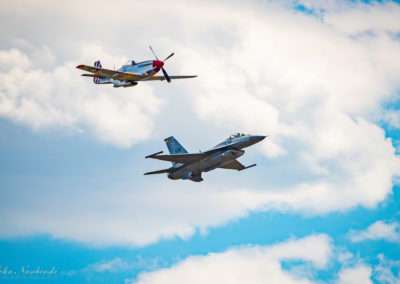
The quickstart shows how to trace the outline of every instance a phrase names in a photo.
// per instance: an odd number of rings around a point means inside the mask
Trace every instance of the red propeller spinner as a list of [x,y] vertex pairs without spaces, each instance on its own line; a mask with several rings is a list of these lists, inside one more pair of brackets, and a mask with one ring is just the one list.
[[152,63],[153,69],[154,67],[156,72],[157,72],[164,66],[164,62],[159,60],[153,60],[153,65]]

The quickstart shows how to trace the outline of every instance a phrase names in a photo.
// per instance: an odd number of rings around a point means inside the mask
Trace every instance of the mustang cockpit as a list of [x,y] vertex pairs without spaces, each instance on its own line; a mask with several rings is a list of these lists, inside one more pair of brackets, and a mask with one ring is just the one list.
[[125,66],[132,66],[136,65],[136,62],[133,60],[128,60],[127,62],[122,65]]

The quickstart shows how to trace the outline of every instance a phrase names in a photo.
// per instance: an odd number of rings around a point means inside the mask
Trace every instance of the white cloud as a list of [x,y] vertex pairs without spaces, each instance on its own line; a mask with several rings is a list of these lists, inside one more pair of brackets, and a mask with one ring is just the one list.
[[160,259],[156,258],[148,258],[144,259],[142,256],[137,256],[135,260],[123,259],[119,257],[114,258],[110,260],[97,262],[90,264],[85,268],[80,271],[84,274],[105,273],[119,273],[129,271],[131,271],[135,269],[152,270],[158,269],[162,263],[161,263]]
[[348,268],[346,268],[339,272],[339,278],[337,282],[339,284],[344,284],[363,283],[368,283],[372,284],[373,283],[371,280],[372,269],[368,266],[360,264],[354,267]]
[[394,2],[386,1],[383,6],[377,2],[372,2],[371,4],[361,3],[357,5],[348,5],[349,9],[340,13],[328,14],[323,18],[328,24],[332,24],[339,30],[352,35],[368,31],[384,33],[389,32],[394,33],[398,33],[399,29],[399,24],[396,18],[400,13],[400,6]]
[[116,258],[109,261],[100,262],[89,265],[86,269],[87,271],[100,272],[98,273],[109,272],[118,272],[127,270],[132,268],[130,264],[120,258]]
[[[176,264],[171,267],[148,272],[141,273],[132,283],[148,284],[163,283],[276,283],[327,283],[315,279],[315,271],[328,269],[328,263],[336,260],[335,248],[331,243],[330,238],[322,233],[317,235],[311,235],[301,239],[294,239],[268,246],[253,245],[232,248],[220,253],[210,253],[206,255],[191,256]],[[337,275],[333,274],[335,279],[334,283],[340,284],[355,283],[371,283],[372,268],[364,264],[360,263],[353,266],[342,266]],[[283,269],[282,261],[295,261],[301,264],[296,264],[294,268]]]
[[396,128],[400,128],[400,112],[395,110],[386,110],[384,114],[384,119],[391,127]]
[[400,225],[396,222],[389,223],[382,221],[377,221],[369,226],[366,230],[362,231],[352,231],[348,234],[352,242],[358,242],[368,240],[385,240],[391,242],[400,242]]
[[[0,115],[34,129],[55,128],[89,131],[102,141],[125,147],[152,136],[156,120],[160,124],[157,135],[163,135],[184,120],[191,139],[199,140],[205,136],[192,130],[198,127],[214,133],[206,138],[218,140],[231,132],[239,130],[256,134],[270,134],[270,139],[257,146],[265,156],[272,161],[266,171],[278,169],[274,177],[278,182],[266,178],[267,173],[261,173],[255,180],[256,186],[237,186],[220,172],[222,183],[212,186],[206,181],[199,185],[184,183],[140,185],[134,183],[128,191],[112,187],[106,191],[80,187],[74,192],[83,199],[77,201],[71,192],[57,191],[48,194],[47,189],[39,193],[22,190],[14,195],[7,192],[8,203],[0,207],[4,215],[11,216],[0,229],[1,236],[48,233],[52,236],[99,244],[145,245],[165,238],[190,236],[199,228],[203,230],[246,215],[250,210],[267,210],[271,208],[316,214],[349,209],[359,206],[374,207],[392,192],[393,178],[399,172],[400,164],[391,142],[377,123],[384,117],[380,104],[397,98],[396,92],[399,88],[400,44],[391,34],[400,31],[398,5],[388,3],[369,5],[358,4],[335,7],[324,6],[323,22],[317,17],[296,12],[274,3],[259,4],[238,2],[226,3],[194,1],[189,4],[156,2],[141,2],[132,9],[120,9],[125,3],[92,2],[40,3],[10,1],[0,7],[1,23],[9,28],[0,31],[0,38],[4,46],[11,46],[1,51],[0,59],[3,64],[0,77]],[[80,76],[74,65],[101,59],[104,66],[121,63],[129,57],[144,59],[152,57],[146,46],[151,42],[160,56],[174,49],[176,55],[166,66],[170,74],[198,73],[198,79],[163,84],[155,82],[143,83],[134,88],[115,90],[109,86],[95,86]],[[28,200],[41,200],[41,195],[46,194],[46,208]],[[376,20],[383,14],[388,23],[387,28]],[[30,25],[29,33],[22,33],[17,27]],[[353,29],[352,14],[360,21]],[[99,28],[99,17],[104,25]],[[312,0],[308,5],[317,5]]]
[[153,272],[141,273],[135,283],[247,283],[313,283],[313,281],[301,276],[292,274],[282,269],[281,265],[281,261],[288,260],[296,260],[309,263],[312,267],[320,269],[325,268],[331,256],[332,247],[329,238],[325,235],[312,235],[305,238],[297,240],[290,240],[286,242],[270,246],[244,246],[230,249],[221,253],[211,253],[204,256],[191,256],[179,263],[169,268],[157,270]]
[[[324,234],[313,234],[300,239],[292,238],[280,243],[265,245],[244,245],[230,248],[222,252],[215,253],[211,252],[205,255],[192,255],[175,263],[169,267],[164,263],[160,265],[159,259],[143,259],[139,256],[137,261],[124,260],[117,258],[92,264],[81,271],[90,274],[90,278],[97,277],[105,272],[114,273],[124,272],[129,276],[129,271],[133,272],[137,268],[146,268],[147,272],[142,272],[133,279],[125,279],[125,283],[201,283],[319,283],[334,283],[341,284],[364,283],[373,283],[372,278],[380,283],[395,284],[400,282],[398,270],[400,266],[400,261],[387,259],[383,254],[378,254],[378,264],[370,266],[364,263],[363,259],[355,256],[349,252],[334,245],[330,237]],[[318,277],[319,273],[328,269],[327,279]],[[340,270],[330,269],[338,264]]]
[[400,266],[400,261],[387,259],[385,257],[383,254],[380,254],[379,256],[378,254],[379,264],[374,267],[374,277],[379,283],[388,284],[399,284],[400,282],[400,276],[399,272]]
[[18,49],[12,49],[10,50],[0,50],[0,71],[4,72],[5,71],[9,71],[10,69],[17,68],[26,69],[30,67],[31,63],[29,59],[26,55],[21,53]]
[[[45,71],[40,68],[30,68],[32,63],[25,54],[16,49],[12,49],[8,51],[0,51],[0,65],[5,66],[2,71],[8,70],[0,75],[0,115],[11,119],[16,122],[30,126],[36,130],[44,128],[64,128],[72,130],[88,130],[103,141],[123,147],[127,147],[150,136],[153,126],[152,117],[158,114],[162,101],[154,96],[152,88],[146,85],[139,86],[138,91],[143,95],[135,96],[127,90],[120,90],[112,94],[112,90],[88,84],[85,78],[79,77],[80,72],[75,69],[76,63],[68,62],[49,71]],[[105,58],[109,57],[96,46],[92,46],[82,50],[82,61],[91,52],[102,54]]]

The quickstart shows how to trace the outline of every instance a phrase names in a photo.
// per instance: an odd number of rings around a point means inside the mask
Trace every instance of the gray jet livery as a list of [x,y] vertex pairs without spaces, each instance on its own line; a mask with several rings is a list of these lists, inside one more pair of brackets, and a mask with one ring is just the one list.
[[236,160],[238,158],[243,155],[245,151],[242,149],[250,146],[263,140],[266,136],[247,135],[242,133],[236,133],[207,151],[198,153],[188,153],[184,147],[172,136],[165,139],[170,155],[159,155],[164,152],[162,151],[145,157],[172,162],[172,167],[166,169],[145,173],[145,175],[155,174],[168,173],[168,178],[175,180],[177,179],[190,180],[197,182],[203,181],[201,174],[218,168],[239,170],[240,171],[257,165],[255,164],[246,167]]

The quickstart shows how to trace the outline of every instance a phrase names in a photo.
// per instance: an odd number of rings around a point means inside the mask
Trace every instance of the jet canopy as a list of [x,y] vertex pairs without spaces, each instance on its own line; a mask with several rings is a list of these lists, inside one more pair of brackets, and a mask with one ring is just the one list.
[[225,139],[228,140],[229,140],[244,136],[246,136],[246,134],[242,133],[237,133],[230,135],[229,138]]
[[137,64],[134,60],[128,60],[127,62],[122,65],[124,66],[133,66]]

